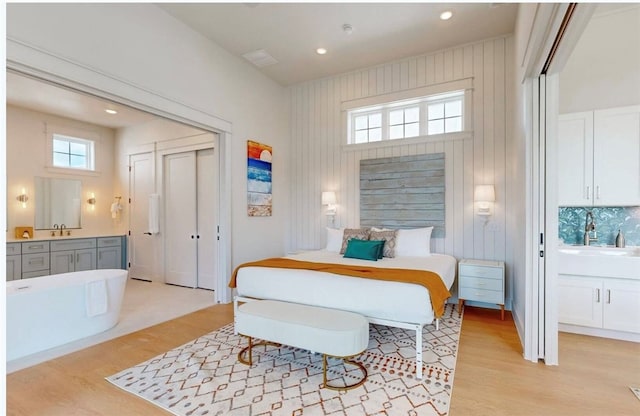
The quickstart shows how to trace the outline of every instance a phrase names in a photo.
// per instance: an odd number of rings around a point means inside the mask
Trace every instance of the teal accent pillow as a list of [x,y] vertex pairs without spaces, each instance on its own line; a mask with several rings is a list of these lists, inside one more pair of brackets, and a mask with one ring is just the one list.
[[344,256],[346,258],[352,258],[366,260],[377,261],[381,256],[384,246],[384,241],[372,241],[366,240],[350,239],[347,244]]
[[368,240],[370,241],[374,241],[380,243],[379,246],[378,259],[382,259],[384,256],[385,240]]

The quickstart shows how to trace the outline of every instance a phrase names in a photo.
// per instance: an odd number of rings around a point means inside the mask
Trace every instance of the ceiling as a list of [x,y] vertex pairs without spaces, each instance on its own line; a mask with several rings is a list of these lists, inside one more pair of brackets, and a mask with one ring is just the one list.
[[[289,85],[433,51],[513,32],[518,4],[489,3],[222,3],[163,3],[158,6],[239,58],[249,52],[265,48],[279,63],[258,69],[281,85]],[[116,129],[144,123],[157,117],[134,109],[27,77],[7,72],[6,99],[9,104]],[[453,11],[453,17],[447,21],[439,20],[439,14],[446,10]],[[321,57],[314,50],[324,46],[329,52]],[[343,31],[343,24],[350,24],[353,29],[350,35]],[[117,109],[117,116],[105,113],[106,108]]]
[[[403,58],[436,51],[487,38],[513,33],[517,14],[518,3],[391,3],[162,3],[157,6],[241,59],[243,54],[263,49],[279,62],[259,68],[262,73],[284,86],[330,76]],[[439,15],[446,10],[453,11],[453,17],[446,21],[440,20]],[[315,51],[319,46],[329,50],[325,55],[318,55]],[[353,29],[350,35],[343,31],[344,24],[350,24]]]

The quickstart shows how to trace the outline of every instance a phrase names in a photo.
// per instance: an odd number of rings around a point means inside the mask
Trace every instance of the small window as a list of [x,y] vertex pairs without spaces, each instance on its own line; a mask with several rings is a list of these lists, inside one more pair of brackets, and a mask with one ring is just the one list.
[[90,140],[57,134],[53,134],[52,143],[52,165],[55,167],[88,170],[94,170],[94,142]]
[[459,132],[464,131],[464,107],[465,91],[455,91],[447,93],[427,96],[415,99],[384,103],[380,105],[349,110],[348,117],[350,127],[348,135],[348,144],[358,144],[419,137]]

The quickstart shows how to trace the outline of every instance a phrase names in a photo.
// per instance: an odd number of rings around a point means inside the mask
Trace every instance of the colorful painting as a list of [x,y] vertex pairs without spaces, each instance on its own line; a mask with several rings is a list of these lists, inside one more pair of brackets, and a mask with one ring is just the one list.
[[248,189],[248,216],[272,216],[272,150],[271,146],[248,140],[248,167],[247,171]]

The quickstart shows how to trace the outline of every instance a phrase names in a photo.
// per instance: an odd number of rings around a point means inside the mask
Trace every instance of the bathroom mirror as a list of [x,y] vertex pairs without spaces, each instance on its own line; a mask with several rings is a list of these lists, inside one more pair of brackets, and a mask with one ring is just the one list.
[[42,230],[53,229],[55,224],[59,225],[64,224],[67,229],[77,229],[81,228],[81,194],[82,184],[80,180],[54,178],[34,177],[35,193],[35,229]]

